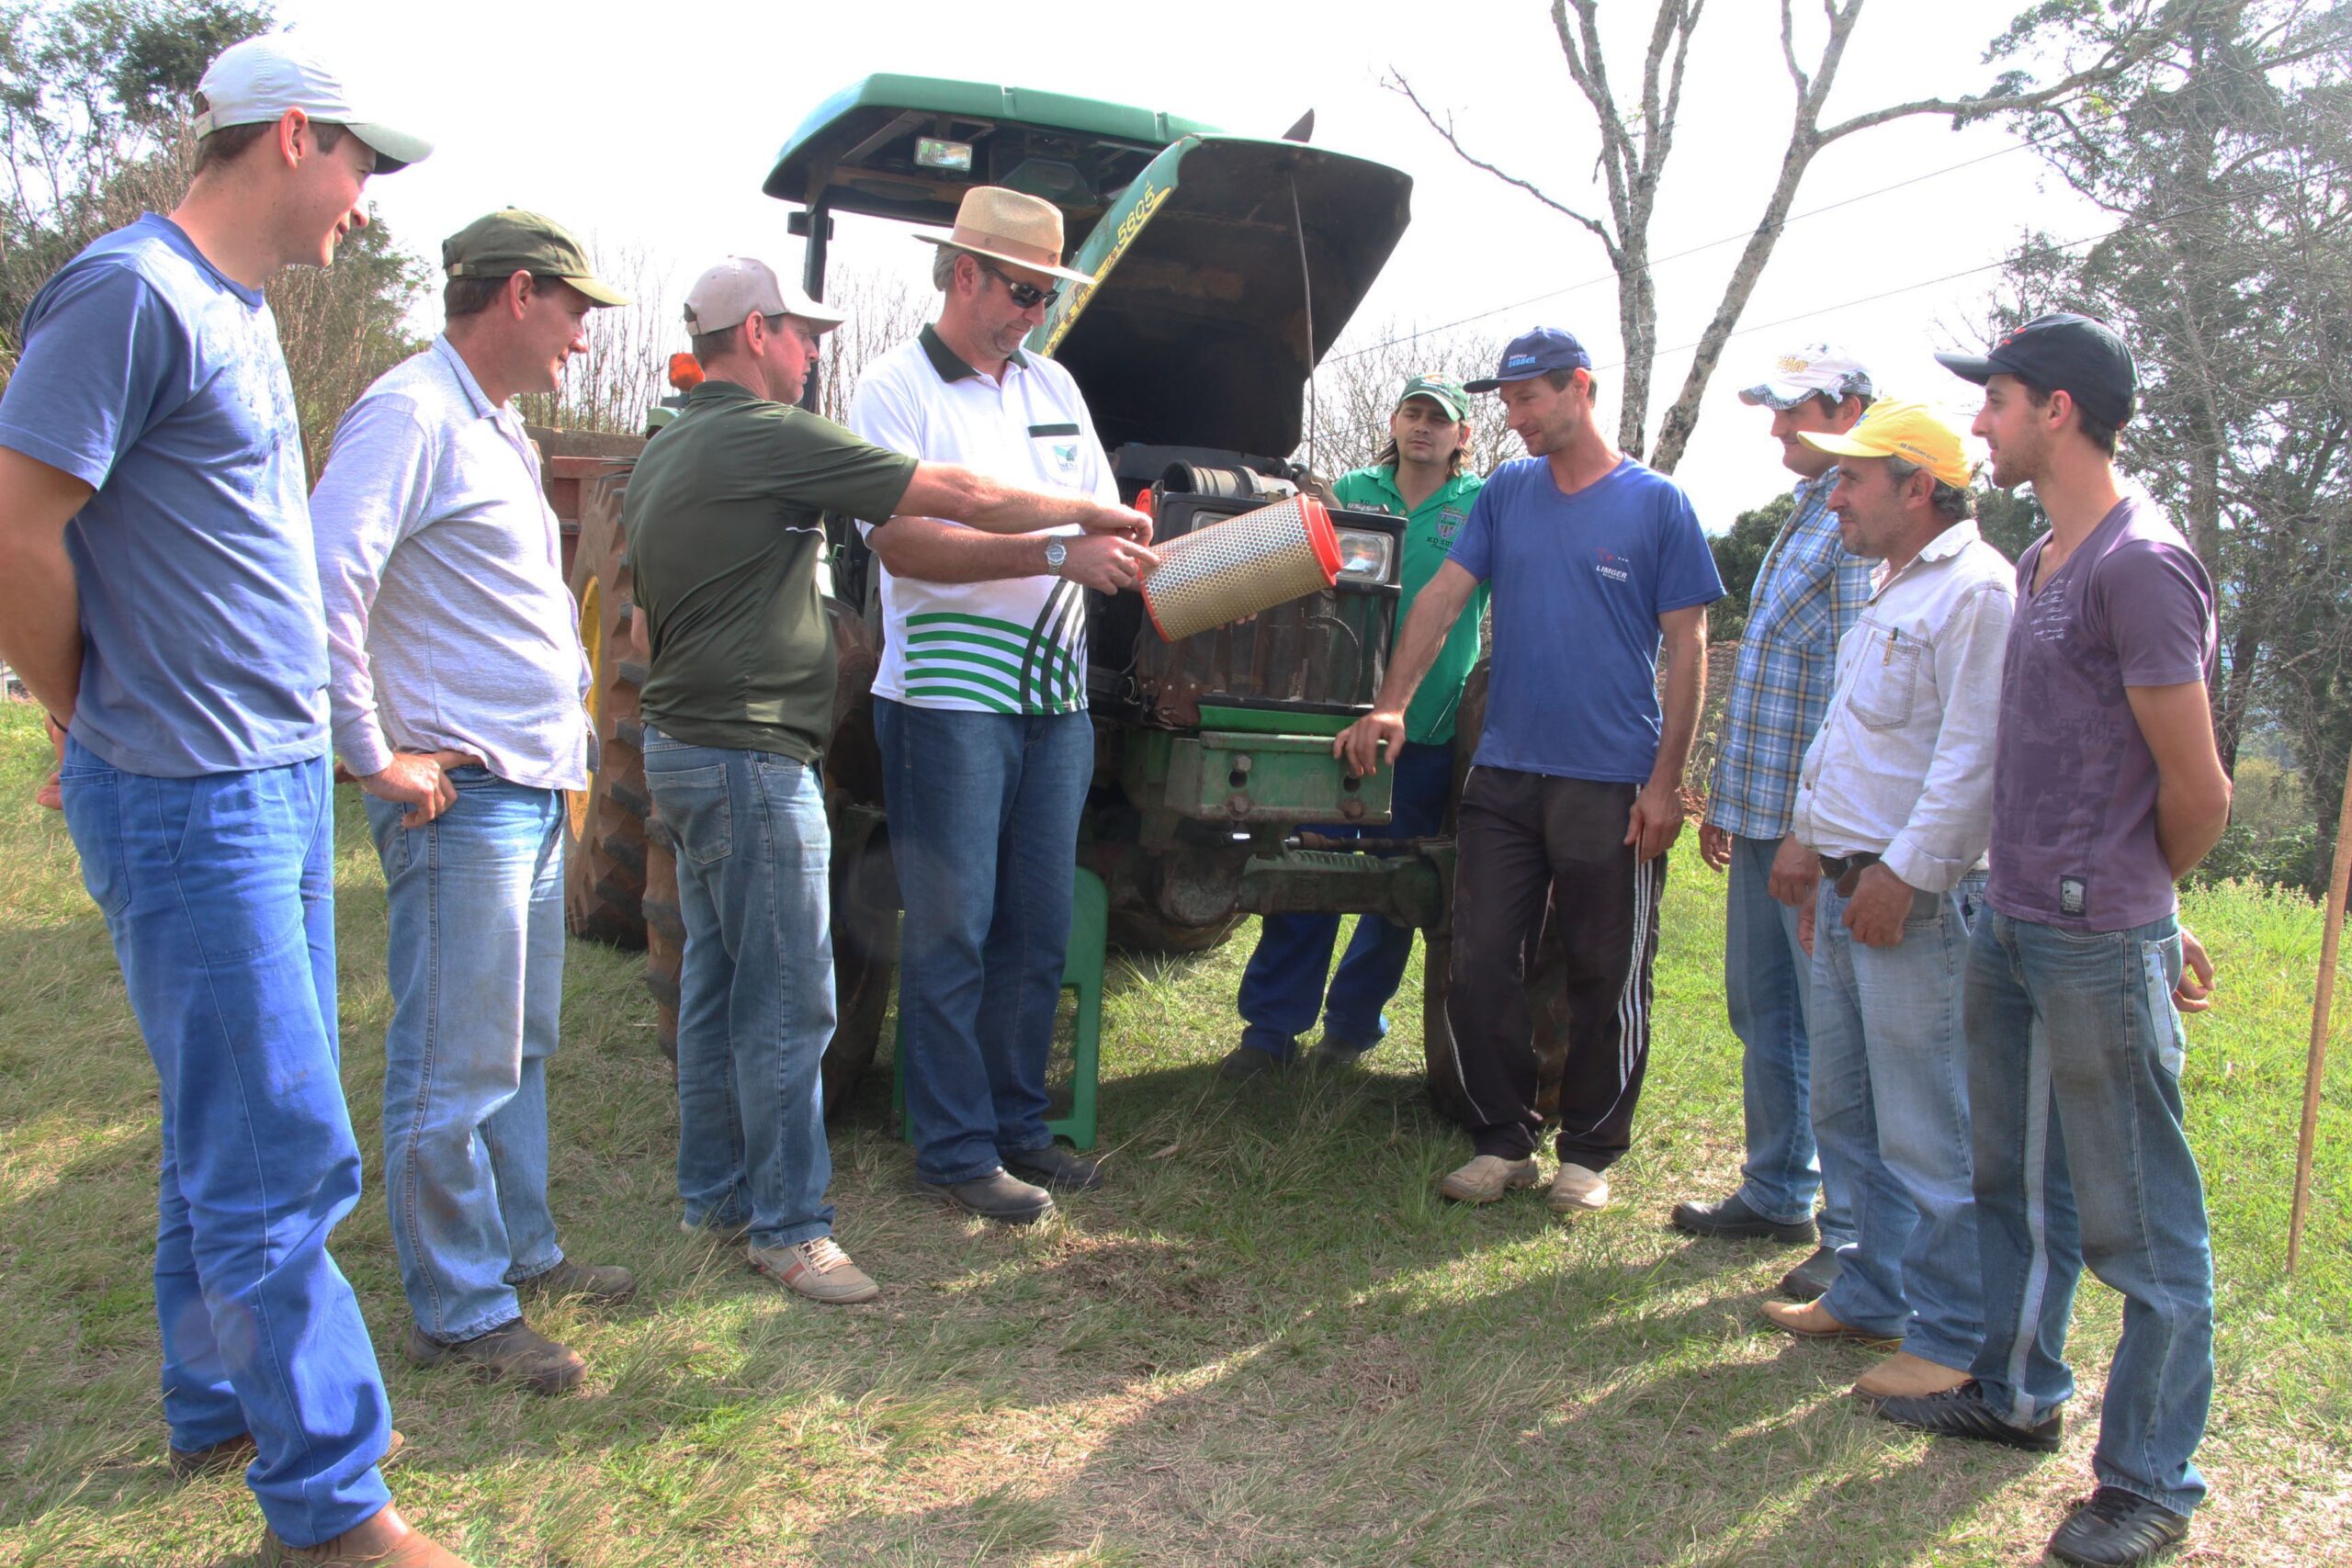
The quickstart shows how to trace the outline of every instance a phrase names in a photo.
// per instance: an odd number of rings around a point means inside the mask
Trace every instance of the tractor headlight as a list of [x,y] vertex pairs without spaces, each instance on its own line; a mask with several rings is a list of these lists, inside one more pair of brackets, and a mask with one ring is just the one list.
[[1378,531],[1341,529],[1335,533],[1341,560],[1339,578],[1370,583],[1382,583],[1390,581],[1395,545],[1393,537]]

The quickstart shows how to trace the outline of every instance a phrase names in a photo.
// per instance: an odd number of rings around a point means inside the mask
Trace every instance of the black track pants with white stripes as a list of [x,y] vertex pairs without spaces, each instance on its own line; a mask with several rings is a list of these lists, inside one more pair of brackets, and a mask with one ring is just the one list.
[[1536,1110],[1538,1069],[1523,984],[1550,906],[1564,952],[1570,1033],[1560,1091],[1559,1157],[1600,1171],[1627,1151],[1648,1054],[1652,981],[1667,858],[1640,862],[1623,840],[1636,787],[1479,766],[1469,774],[1460,809],[1452,963],[1447,1007],[1469,1132],[1477,1153],[1516,1159],[1533,1154],[1542,1124]]

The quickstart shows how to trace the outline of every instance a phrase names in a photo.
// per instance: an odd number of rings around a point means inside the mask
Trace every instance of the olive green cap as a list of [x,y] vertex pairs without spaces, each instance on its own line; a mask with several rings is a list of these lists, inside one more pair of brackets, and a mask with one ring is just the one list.
[[447,276],[504,278],[518,271],[567,282],[600,308],[629,305],[630,299],[595,277],[578,242],[567,230],[544,215],[509,208],[477,220],[443,242],[443,266]]
[[1460,382],[1439,375],[1423,374],[1408,378],[1398,397],[1396,407],[1400,408],[1413,397],[1424,397],[1433,401],[1457,423],[1464,422],[1468,416],[1469,397]]

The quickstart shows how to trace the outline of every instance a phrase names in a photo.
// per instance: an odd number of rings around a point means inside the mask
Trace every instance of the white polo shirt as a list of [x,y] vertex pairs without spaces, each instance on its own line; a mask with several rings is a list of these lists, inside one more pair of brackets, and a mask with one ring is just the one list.
[[[1118,489],[1084,401],[1068,370],[1052,361],[1016,352],[997,381],[964,364],[929,325],[917,338],[876,359],[861,375],[847,423],[872,443],[929,461],[959,464],[1023,488],[1081,494],[1115,504]],[[898,576],[882,569],[886,649],[873,688],[876,694],[919,707],[1006,713],[1069,713],[1086,708],[1085,593],[1076,583],[1049,574],[979,582],[943,583]]]

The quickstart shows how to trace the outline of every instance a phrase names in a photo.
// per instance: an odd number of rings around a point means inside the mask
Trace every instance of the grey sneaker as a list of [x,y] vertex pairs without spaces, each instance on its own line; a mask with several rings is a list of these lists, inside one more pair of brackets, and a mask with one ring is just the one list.
[[879,1295],[879,1286],[856,1265],[830,1235],[780,1248],[749,1247],[746,1251],[752,1267],[808,1299],[828,1304],[851,1304],[871,1301]]
[[1515,1161],[1481,1154],[1442,1179],[1438,1186],[1441,1195],[1453,1201],[1483,1204],[1498,1201],[1508,1190],[1530,1189],[1541,1182],[1539,1165],[1532,1156]]
[[1306,1063],[1311,1071],[1344,1070],[1359,1066],[1378,1042],[1359,1043],[1334,1037],[1326,1032],[1306,1055]]

